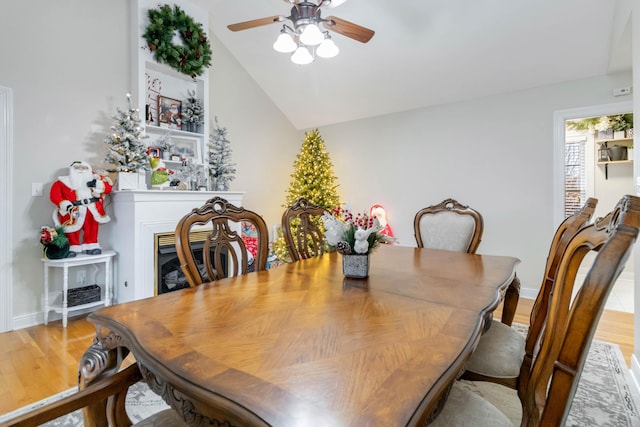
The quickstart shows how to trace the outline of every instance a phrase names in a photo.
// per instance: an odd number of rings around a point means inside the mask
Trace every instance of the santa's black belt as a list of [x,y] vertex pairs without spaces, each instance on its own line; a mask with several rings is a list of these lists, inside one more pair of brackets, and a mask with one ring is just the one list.
[[100,199],[101,198],[93,197],[92,198],[84,199],[76,201],[71,201],[72,205],[76,206],[85,205],[89,205],[87,204],[98,202]]

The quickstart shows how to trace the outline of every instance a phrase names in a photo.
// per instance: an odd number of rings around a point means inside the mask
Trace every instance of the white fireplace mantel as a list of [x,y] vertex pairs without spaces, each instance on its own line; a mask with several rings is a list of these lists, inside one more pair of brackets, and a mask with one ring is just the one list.
[[118,254],[116,262],[117,279],[114,288],[114,296],[117,303],[121,303],[154,296],[156,292],[155,287],[155,251],[154,240],[157,233],[173,232],[179,220],[193,209],[201,206],[209,199],[219,196],[237,206],[242,206],[243,192],[174,191],[133,190],[112,192],[112,205],[108,209],[111,221],[103,232],[101,228],[101,243],[105,232],[110,245]]

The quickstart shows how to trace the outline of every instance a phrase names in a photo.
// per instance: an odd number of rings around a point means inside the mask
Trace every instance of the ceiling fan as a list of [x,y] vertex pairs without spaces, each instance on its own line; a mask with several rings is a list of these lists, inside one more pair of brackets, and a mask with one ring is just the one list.
[[[289,16],[277,15],[228,25],[229,31],[240,31],[279,22],[290,21],[294,27],[284,24],[280,35],[274,45],[274,49],[280,52],[289,53],[293,52],[291,59],[295,63],[302,65],[313,61],[315,54],[321,57],[331,57],[337,55],[338,49],[331,39],[329,30],[366,44],[375,35],[374,31],[335,16],[321,17],[321,8],[326,7],[333,8],[347,0],[319,0],[315,3],[309,1],[289,0],[283,0],[293,5]],[[329,31],[320,31],[320,24]]]

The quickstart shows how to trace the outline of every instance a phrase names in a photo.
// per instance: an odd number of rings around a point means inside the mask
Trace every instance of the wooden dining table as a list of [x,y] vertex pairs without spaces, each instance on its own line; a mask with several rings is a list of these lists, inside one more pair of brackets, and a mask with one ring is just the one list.
[[81,361],[81,376],[87,383],[104,374],[105,366],[116,370],[124,353],[132,352],[149,386],[192,425],[249,426],[422,426],[438,412],[453,381],[461,374],[480,337],[488,314],[497,307],[519,264],[518,258],[384,245],[371,254],[368,279],[347,279],[342,274],[341,255],[332,253],[267,270],[208,283],[196,287],[100,309],[87,317],[96,327],[96,339]]

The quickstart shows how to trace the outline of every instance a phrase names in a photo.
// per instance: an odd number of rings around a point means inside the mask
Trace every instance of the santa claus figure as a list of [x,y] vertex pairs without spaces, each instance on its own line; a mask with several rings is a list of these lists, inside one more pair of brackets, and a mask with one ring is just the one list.
[[[391,228],[387,220],[387,216],[385,208],[379,204],[374,204],[370,209],[370,216],[377,218],[378,222],[384,228],[380,232],[380,234],[385,235],[389,237],[393,237],[393,233]],[[393,239],[386,242],[392,245],[393,240]]]
[[95,255],[102,253],[98,240],[98,233],[99,225],[111,221],[104,208],[104,196],[112,191],[112,181],[107,177],[94,174],[89,164],[82,161],[74,161],[69,168],[69,176],[61,176],[51,185],[50,199],[57,207],[53,214],[54,223],[57,227],[62,226],[70,244],[70,251],[68,256],[72,257],[79,253]]

